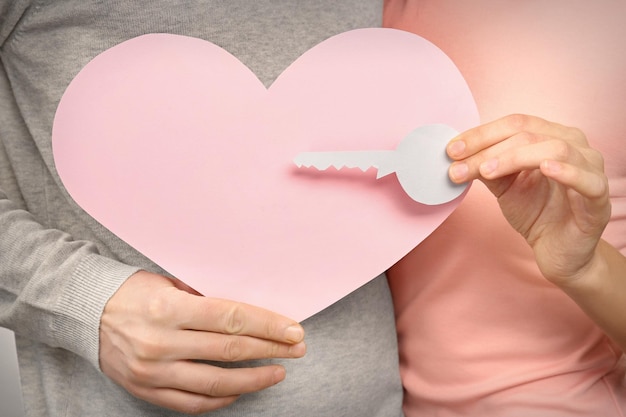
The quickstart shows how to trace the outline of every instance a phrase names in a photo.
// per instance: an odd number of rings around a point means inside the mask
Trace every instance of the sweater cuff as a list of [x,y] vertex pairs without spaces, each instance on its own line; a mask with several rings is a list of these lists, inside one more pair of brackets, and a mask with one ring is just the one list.
[[99,337],[100,321],[105,305],[111,297],[128,278],[140,269],[96,254],[92,254],[84,258],[73,273],[71,281],[59,301],[54,328],[60,345],[69,347],[75,353],[88,360],[96,369],[100,370],[99,361]]

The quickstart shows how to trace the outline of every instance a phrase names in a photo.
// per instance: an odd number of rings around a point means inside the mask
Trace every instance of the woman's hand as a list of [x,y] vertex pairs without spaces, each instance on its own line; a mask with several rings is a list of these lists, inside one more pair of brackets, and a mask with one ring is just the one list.
[[263,309],[231,301],[202,297],[179,281],[143,271],[133,275],[122,285],[105,306],[101,321],[100,340],[100,364],[103,372],[135,396],[160,406],[191,414],[197,414],[226,406],[236,400],[239,394],[265,389],[283,380],[285,376],[284,367],[277,365],[227,369],[199,362],[200,360],[229,362],[270,358],[296,358],[305,355],[304,332],[299,323]]
[[511,115],[464,132],[450,142],[447,149],[449,156],[455,161],[450,168],[450,177],[455,182],[463,182],[475,179],[481,180],[497,198],[503,213],[511,225],[523,235],[533,250],[540,270],[547,279],[560,286],[569,284],[583,276],[594,261],[601,235],[609,220],[611,210],[607,178],[604,173],[603,159],[599,152],[589,147],[586,137],[580,130],[550,122],[536,117],[524,115]]

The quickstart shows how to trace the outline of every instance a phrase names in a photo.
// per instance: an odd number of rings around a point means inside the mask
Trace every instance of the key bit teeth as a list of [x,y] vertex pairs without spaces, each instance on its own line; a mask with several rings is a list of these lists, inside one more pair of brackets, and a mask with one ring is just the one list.
[[325,171],[326,170],[332,166],[332,164],[327,164],[313,163],[309,166],[321,171]]
[[363,172],[365,172],[374,166],[367,164],[344,164],[339,167],[338,169],[344,168],[354,169],[352,168],[357,168],[361,170]]
[[294,158],[293,163],[299,168],[305,167],[306,168],[314,168],[320,171],[325,171],[332,167],[338,171],[346,168],[350,169],[357,168],[364,172],[365,172],[372,168],[378,168],[374,165],[363,163],[359,163],[341,162],[343,163],[334,162],[330,159],[336,159],[335,155],[326,155],[319,153],[301,153]]
[[299,168],[305,167],[306,168],[314,168],[320,171],[324,171],[332,166],[339,170],[343,165],[338,166],[331,161],[326,161],[323,156],[320,157],[319,153],[315,154],[305,152],[297,155],[293,161],[295,165]]
[[309,159],[311,158],[308,158],[306,153],[300,153],[302,154],[298,154],[293,160],[293,163],[299,168],[309,168],[313,167],[319,169],[317,166],[315,166],[314,162]]
[[319,157],[316,157],[310,153],[305,152],[297,155],[293,161],[295,165],[299,168],[305,167],[306,168],[314,168],[318,170],[323,171],[330,167],[330,166],[334,164],[330,161],[325,161]]
[[299,168],[305,167],[307,168],[311,166],[309,165],[307,165],[303,160],[302,162],[302,158],[301,154],[299,154],[293,159],[293,163]]

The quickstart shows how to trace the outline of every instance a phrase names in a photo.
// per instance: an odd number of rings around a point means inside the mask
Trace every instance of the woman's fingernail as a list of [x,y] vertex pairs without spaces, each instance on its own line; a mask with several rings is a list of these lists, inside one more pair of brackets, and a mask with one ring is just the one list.
[[457,181],[464,181],[467,177],[469,172],[469,168],[467,164],[463,162],[459,163],[453,163],[450,169],[450,173],[452,180]]
[[498,160],[496,159],[491,159],[486,161],[481,164],[479,170],[480,168],[481,175],[486,176],[492,173],[497,169],[498,165]]
[[451,143],[448,147],[448,153],[450,157],[458,157],[462,156],[466,148],[466,145],[464,141],[460,140]]
[[548,160],[546,160],[542,162],[542,164],[543,168],[549,172],[554,174],[559,173],[562,169],[562,165],[556,161]]

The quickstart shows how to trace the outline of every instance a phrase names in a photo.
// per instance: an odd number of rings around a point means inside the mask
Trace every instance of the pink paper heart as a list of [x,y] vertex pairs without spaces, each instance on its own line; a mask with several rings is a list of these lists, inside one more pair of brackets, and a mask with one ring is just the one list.
[[72,80],[59,105],[53,127],[53,148],[58,173],[73,199],[95,219],[152,260],[205,295],[232,299],[266,307],[300,320],[315,314],[385,271],[427,237],[457,206],[462,198],[437,206],[423,206],[408,198],[392,175],[376,181],[374,170],[311,175],[297,170],[291,160],[301,151],[391,149],[412,130],[425,124],[444,123],[460,131],[478,124],[477,108],[467,85],[452,61],[440,50],[419,36],[392,29],[361,29],[334,36],[301,55],[268,89],[237,59],[216,45],[194,38],[163,34],[145,35],[122,43],[97,56]]

